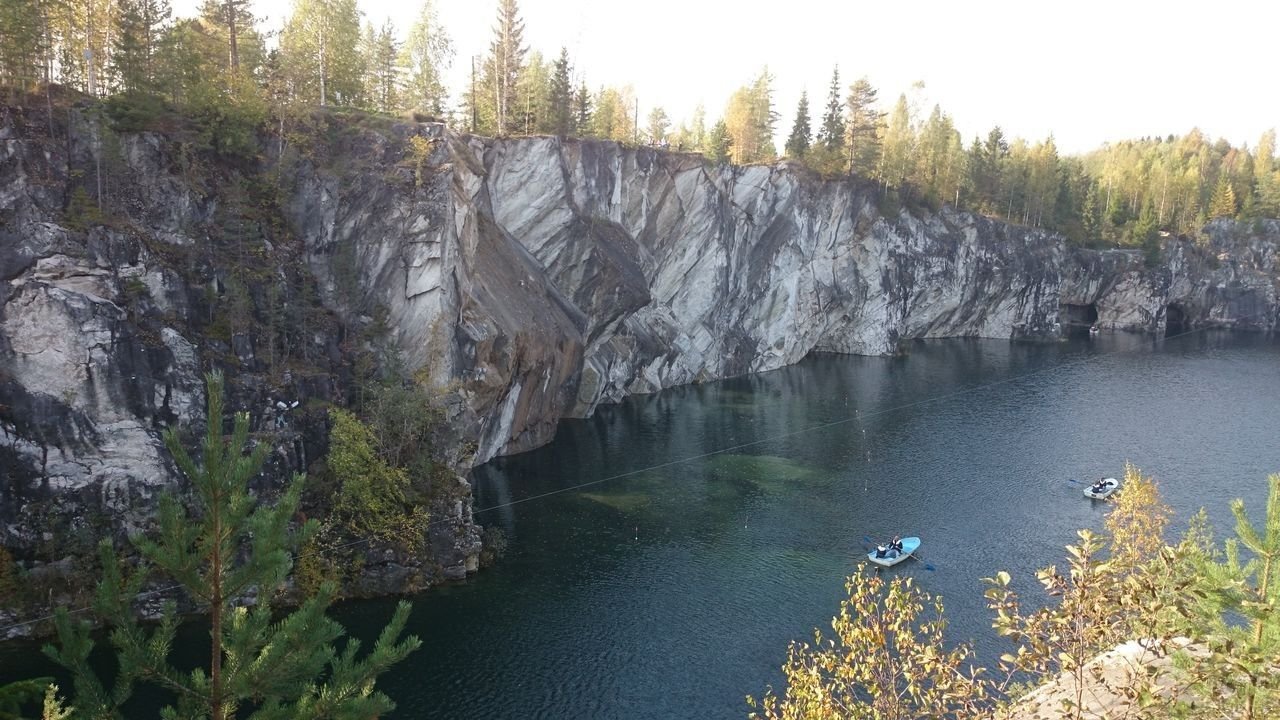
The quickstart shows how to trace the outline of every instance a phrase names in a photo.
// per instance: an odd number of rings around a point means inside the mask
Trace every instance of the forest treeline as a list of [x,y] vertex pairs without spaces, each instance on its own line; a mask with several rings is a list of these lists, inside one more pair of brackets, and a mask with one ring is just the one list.
[[1196,128],[1185,134],[1113,142],[1080,156],[1060,155],[1052,136],[1036,141],[1007,137],[1000,127],[966,141],[942,107],[922,108],[919,84],[886,104],[865,76],[846,83],[834,68],[821,105],[811,110],[808,94],[801,96],[780,156],[774,140],[783,120],[774,99],[774,78],[766,67],[733,92],[718,119],[701,107],[677,125],[660,105],[641,117],[631,86],[591,85],[564,47],[548,55],[527,45],[517,0],[498,0],[490,45],[484,55],[470,58],[470,79],[456,98],[449,98],[442,78],[455,60],[454,44],[429,0],[408,29],[365,21],[356,0],[295,0],[279,33],[264,31],[250,0],[205,0],[195,18],[173,18],[169,0],[0,0],[0,80],[29,92],[56,83],[115,102],[115,119],[143,127],[166,109],[218,123],[208,142],[218,152],[233,152],[250,144],[252,132],[270,122],[283,132],[318,105],[439,118],[461,130],[490,135],[548,134],[600,138],[702,153],[713,161],[746,164],[790,158],[828,177],[855,175],[876,181],[886,193],[908,203],[945,204],[1063,233],[1081,245],[1157,245],[1160,233],[1193,234],[1210,218],[1280,217],[1280,175],[1275,156],[1275,131],[1267,130],[1252,148],[1212,139]]

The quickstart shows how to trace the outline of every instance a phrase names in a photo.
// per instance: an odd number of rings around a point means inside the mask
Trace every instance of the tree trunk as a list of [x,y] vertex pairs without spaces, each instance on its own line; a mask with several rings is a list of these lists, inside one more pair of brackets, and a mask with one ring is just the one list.
[[227,13],[228,19],[229,45],[229,68],[234,76],[238,68],[238,48],[236,23],[235,0],[226,0]]
[[326,69],[325,65],[326,59],[326,39],[323,25],[322,24],[320,36],[319,61],[320,68],[320,107],[326,106]]

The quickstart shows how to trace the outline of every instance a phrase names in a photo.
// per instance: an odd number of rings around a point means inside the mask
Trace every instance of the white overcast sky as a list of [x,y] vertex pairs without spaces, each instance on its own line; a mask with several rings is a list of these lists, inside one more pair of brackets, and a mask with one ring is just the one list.
[[[1197,126],[1210,135],[1253,146],[1264,129],[1280,126],[1280,3],[1273,0],[1055,0],[918,0],[914,2],[847,0],[519,0],[528,45],[552,58],[566,45],[576,70],[593,90],[604,84],[634,86],[643,118],[651,107],[661,104],[676,121],[688,117],[699,102],[705,104],[710,122],[719,116],[730,93],[767,65],[774,74],[780,137],[789,132],[801,90],[808,89],[816,128],[834,63],[840,64],[842,86],[865,74],[877,88],[886,109],[916,81],[923,81],[922,114],[938,102],[955,120],[966,141],[999,123],[1008,134],[1037,140],[1053,132],[1061,152],[1084,152],[1108,140],[1185,132]],[[496,12],[497,0],[433,0],[457,51],[450,77],[452,99],[457,99],[469,68],[469,57],[486,52]],[[357,0],[375,26],[389,16],[404,33],[422,6],[418,0]],[[269,28],[279,28],[293,0],[251,0]],[[174,0],[175,15],[191,15],[200,0]]]

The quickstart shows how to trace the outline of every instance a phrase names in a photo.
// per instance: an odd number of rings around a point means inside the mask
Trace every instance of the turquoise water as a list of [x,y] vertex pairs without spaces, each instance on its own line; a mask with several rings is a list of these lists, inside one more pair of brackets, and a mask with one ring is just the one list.
[[[1261,510],[1267,473],[1280,471],[1275,409],[1280,408],[1280,342],[1263,336],[1200,333],[1164,342],[1125,334],[1038,345],[958,340],[915,343],[903,358],[815,357],[785,370],[628,399],[585,420],[563,422],[555,441],[542,449],[489,463],[475,472],[477,508],[504,506],[478,515],[481,522],[502,526],[511,546],[499,564],[467,581],[416,597],[411,629],[424,639],[423,648],[379,683],[400,705],[395,718],[736,718],[748,712],[742,699],[780,681],[787,643],[828,624],[867,536],[918,535],[933,572],[912,561],[886,572],[914,575],[925,589],[944,595],[954,639],[974,640],[984,661],[1006,649],[989,632],[980,579],[1006,568],[1032,592],[1035,568],[1059,560],[1078,527],[1100,528],[1105,506],[1084,499],[1076,480],[1118,474],[1127,459],[1155,476],[1181,521],[1204,505],[1222,535],[1231,527],[1227,502],[1237,496]],[[344,604],[335,611],[357,635],[371,635],[390,613],[390,600]],[[0,654],[0,680],[15,676],[18,645]]]

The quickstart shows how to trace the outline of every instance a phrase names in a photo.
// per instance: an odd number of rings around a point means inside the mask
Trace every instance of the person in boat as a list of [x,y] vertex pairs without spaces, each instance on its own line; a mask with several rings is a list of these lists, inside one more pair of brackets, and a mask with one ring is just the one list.
[[899,536],[895,535],[892,540],[889,546],[892,551],[893,549],[895,556],[903,551],[903,544]]
[[1091,491],[1095,493],[1101,493],[1106,489],[1107,485],[1105,479],[1101,479],[1092,486]]

